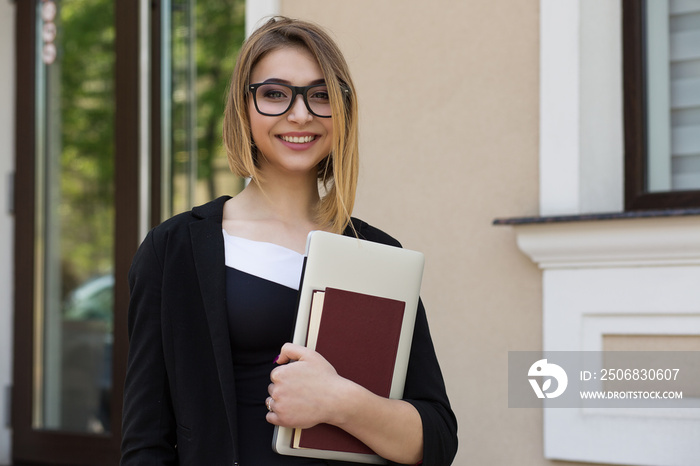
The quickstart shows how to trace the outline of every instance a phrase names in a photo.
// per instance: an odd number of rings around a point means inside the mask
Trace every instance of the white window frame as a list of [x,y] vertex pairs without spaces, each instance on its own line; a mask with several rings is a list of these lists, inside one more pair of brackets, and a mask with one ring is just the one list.
[[594,2],[578,0],[540,0],[540,215],[579,214],[597,212],[619,212],[623,210],[623,140],[621,10],[619,1]]

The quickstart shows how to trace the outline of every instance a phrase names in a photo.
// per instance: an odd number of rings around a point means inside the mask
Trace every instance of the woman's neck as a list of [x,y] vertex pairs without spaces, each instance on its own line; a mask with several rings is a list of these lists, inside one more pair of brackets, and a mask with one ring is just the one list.
[[318,189],[315,179],[313,181],[290,178],[269,179],[265,178],[259,182],[251,181],[242,193],[259,214],[288,224],[314,222],[316,209],[320,200]]
[[308,232],[324,228],[316,222],[315,214],[319,201],[319,195],[317,185],[310,182],[295,184],[288,179],[274,181],[266,177],[266,181],[259,184],[253,181],[239,194],[225,203],[223,217],[223,227],[230,234],[253,240],[273,243],[304,253]]

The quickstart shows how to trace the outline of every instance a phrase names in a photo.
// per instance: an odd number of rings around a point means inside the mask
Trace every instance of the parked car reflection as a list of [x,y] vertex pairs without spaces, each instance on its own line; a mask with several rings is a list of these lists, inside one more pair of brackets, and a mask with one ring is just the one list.
[[66,298],[63,309],[62,372],[61,429],[80,432],[103,433],[110,430],[110,403],[112,379],[113,303],[114,275],[108,274],[88,280],[73,290]]

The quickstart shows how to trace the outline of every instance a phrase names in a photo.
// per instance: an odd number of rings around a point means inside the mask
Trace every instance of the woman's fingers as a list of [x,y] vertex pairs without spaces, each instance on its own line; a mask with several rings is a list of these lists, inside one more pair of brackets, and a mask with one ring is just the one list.
[[330,410],[338,406],[339,385],[345,380],[338,376],[334,368],[320,354],[303,346],[287,343],[282,348],[277,363],[281,365],[272,370],[270,376],[271,382],[267,388],[271,399],[268,403],[272,409],[268,408],[267,418],[268,422],[289,427],[310,427],[321,422],[326,422],[331,416]]
[[292,361],[296,361],[301,360],[304,356],[308,356],[310,352],[311,353],[316,353],[303,346],[291,343],[286,343],[282,346],[280,354],[275,361],[278,364],[285,364]]

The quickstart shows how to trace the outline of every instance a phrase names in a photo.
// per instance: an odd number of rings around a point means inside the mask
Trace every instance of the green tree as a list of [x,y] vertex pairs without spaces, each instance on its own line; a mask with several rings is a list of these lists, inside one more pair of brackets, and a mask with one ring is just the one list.
[[227,157],[221,145],[222,124],[225,96],[238,52],[245,36],[245,0],[217,0],[197,3],[197,87],[199,91],[197,98],[198,125],[197,132],[198,136],[199,162],[198,169],[199,177],[208,181],[209,197],[214,198],[218,192],[214,183],[213,161],[218,157]]
[[[236,186],[216,186],[217,168],[224,165],[226,155],[221,143],[222,124],[226,93],[237,55],[245,36],[245,0],[211,0],[196,2],[192,0],[177,0],[172,6],[171,52],[172,56],[172,119],[173,125],[172,142],[174,211],[188,209],[185,190],[197,188],[190,183],[190,175],[196,170],[196,183],[205,187],[204,194],[195,195],[195,202],[203,202],[224,192],[228,192]],[[226,183],[234,183],[235,177],[229,176]]]
[[64,291],[94,275],[111,272],[113,261],[114,210],[114,108],[114,67],[115,63],[114,44],[115,35],[113,5],[110,0],[71,0],[60,3],[57,40],[59,53],[56,63],[47,67],[50,85],[59,87],[49,89],[52,95],[58,95],[58,108],[51,109],[49,124],[60,127],[59,136],[53,155],[60,157],[60,173],[55,174],[60,187],[59,211],[61,255],[64,265]]

